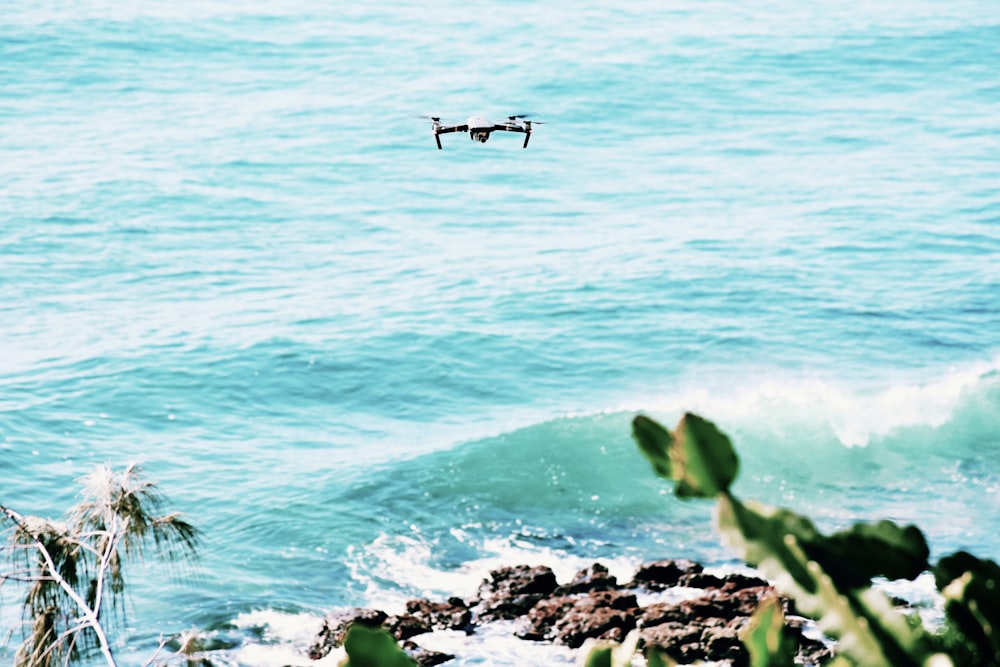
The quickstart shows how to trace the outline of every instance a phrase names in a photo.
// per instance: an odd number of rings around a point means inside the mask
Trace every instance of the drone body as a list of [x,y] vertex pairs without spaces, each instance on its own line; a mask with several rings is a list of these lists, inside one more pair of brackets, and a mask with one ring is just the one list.
[[442,125],[439,117],[428,117],[432,122],[432,131],[439,149],[443,148],[439,135],[457,132],[468,132],[471,140],[484,143],[488,140],[492,132],[501,131],[521,133],[525,134],[523,148],[527,147],[532,131],[532,121],[524,120],[529,114],[511,115],[504,123],[495,123],[483,117],[477,116],[470,117],[465,124],[457,125]]

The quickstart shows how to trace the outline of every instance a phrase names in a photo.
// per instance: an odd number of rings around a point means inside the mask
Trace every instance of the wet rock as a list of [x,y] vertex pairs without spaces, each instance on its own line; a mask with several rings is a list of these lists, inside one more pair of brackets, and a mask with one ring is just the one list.
[[694,620],[687,622],[670,621],[651,627],[645,627],[640,632],[640,639],[644,646],[656,648],[680,663],[687,664],[702,661],[726,661],[735,667],[743,667],[749,663],[749,655],[739,636],[739,632],[746,621],[745,617],[735,619],[705,619],[701,622]]
[[459,597],[451,597],[445,602],[435,602],[424,599],[411,600],[407,602],[406,607],[407,614],[425,625],[431,630],[460,630],[468,633],[472,631],[472,612],[467,603]]
[[588,568],[579,571],[570,582],[559,586],[553,593],[557,596],[562,596],[583,593],[592,591],[615,590],[620,588],[616,577],[610,574],[607,567],[599,563],[594,563]]
[[678,585],[681,578],[686,575],[701,573],[704,569],[700,564],[684,559],[666,559],[643,564],[636,572],[631,583],[626,587],[631,588],[643,588],[654,591],[664,590]]
[[729,592],[721,590],[711,590],[701,597],[679,603],[680,606],[689,617],[698,619],[709,618],[731,618],[751,615],[756,609],[763,596],[767,594],[777,595],[774,589],[768,586],[751,588]]
[[636,626],[639,611],[635,594],[620,591],[593,591],[583,595],[554,598],[539,602],[528,614],[529,627],[517,636],[526,639],[547,640],[573,647],[579,647],[587,638],[610,639],[621,641],[628,632]]
[[[744,574],[713,575],[704,572],[699,564],[684,560],[663,560],[642,565],[627,588],[620,585],[600,562],[578,572],[569,582],[559,585],[551,568],[523,565],[493,570],[470,602],[454,597],[442,602],[420,599],[408,601],[405,613],[393,617],[373,609],[348,609],[330,613],[308,654],[318,660],[342,643],[348,627],[353,621],[386,628],[421,665],[438,665],[455,657],[424,649],[408,639],[433,630],[459,630],[473,634],[476,623],[525,617],[525,627],[515,635],[526,640],[556,642],[576,649],[588,638],[622,641],[631,629],[640,628],[640,645],[656,647],[681,664],[708,661],[739,667],[745,667],[750,659],[739,635],[764,596],[778,595],[764,579]],[[804,635],[805,620],[797,617],[790,601],[784,597],[787,633],[799,646],[798,661],[805,665],[824,665],[832,659],[831,645]],[[702,589],[703,594],[691,599],[638,606],[636,592],[665,590],[677,586]]]
[[749,653],[739,636],[739,632],[749,619],[736,618],[723,623],[707,625],[702,633],[701,640],[706,660],[713,661],[727,660],[735,667],[742,667],[749,664]]
[[[741,667],[748,664],[749,656],[739,634],[740,629],[747,623],[763,596],[775,594],[773,588],[767,585],[726,591],[724,586],[710,589],[700,597],[673,603],[658,603],[649,605],[642,610],[639,619],[643,644],[656,647],[678,662],[711,661],[726,661],[735,667]],[[747,584],[740,579],[735,585]]]
[[453,660],[456,656],[451,654],[434,651],[421,647],[411,641],[406,641],[401,644],[401,648],[421,667],[431,667]]
[[523,566],[507,567],[492,571],[489,578],[482,582],[473,608],[481,621],[517,618],[527,613],[537,602],[553,593],[558,585],[555,575],[551,569],[545,566]]
[[707,589],[721,589],[725,591],[734,591],[746,588],[754,588],[769,585],[767,581],[761,578],[738,573],[732,573],[719,576],[703,572],[698,572],[681,576],[678,581],[678,586]]
[[408,614],[389,616],[383,626],[398,641],[406,640],[418,635],[430,632],[432,628],[428,622],[424,619],[417,618]]

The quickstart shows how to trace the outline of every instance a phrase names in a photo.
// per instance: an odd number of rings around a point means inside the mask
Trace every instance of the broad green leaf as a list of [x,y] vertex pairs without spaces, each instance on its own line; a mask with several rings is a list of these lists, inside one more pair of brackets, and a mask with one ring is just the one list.
[[356,622],[349,629],[344,642],[347,658],[341,663],[341,667],[416,667],[416,662],[400,649],[391,635],[381,628],[372,628]]
[[645,655],[647,667],[676,667],[677,663],[667,655],[658,649],[654,648],[647,648]]
[[819,562],[841,588],[857,588],[869,586],[873,577],[884,577],[891,580],[902,579],[912,580],[928,569],[929,548],[921,530],[911,525],[901,527],[890,521],[881,521],[874,524],[856,524],[849,529],[808,543],[803,543],[803,547],[810,558]]
[[750,667],[792,667],[797,650],[796,643],[785,633],[785,618],[780,598],[772,595],[762,600],[741,633],[741,638],[750,653]]
[[675,494],[682,498],[698,497],[710,498],[727,491],[737,473],[738,461],[730,441],[714,424],[688,412],[684,416],[673,434],[650,418],[640,415],[633,420],[633,436],[645,456],[659,475],[675,481]]
[[583,650],[587,647],[582,647],[579,654],[578,664],[582,667],[612,667],[612,648],[605,646],[592,646],[587,650]]
[[681,420],[674,434],[675,444],[671,451],[672,475],[677,482],[675,493],[680,498],[695,497],[710,498],[728,490],[737,473],[738,460],[730,440],[711,422],[688,412]]
[[633,437],[642,452],[650,462],[657,474],[668,479],[672,479],[670,452],[674,443],[674,439],[671,433],[657,422],[642,415],[637,415],[633,421]]
[[716,519],[723,541],[738,551],[742,559],[753,567],[768,567],[785,578],[791,577],[795,585],[811,594],[817,591],[815,576],[808,570],[808,560],[787,545],[791,539],[798,544],[814,541],[819,534],[810,520],[788,510],[764,505],[750,501],[744,503],[725,495],[720,497]]

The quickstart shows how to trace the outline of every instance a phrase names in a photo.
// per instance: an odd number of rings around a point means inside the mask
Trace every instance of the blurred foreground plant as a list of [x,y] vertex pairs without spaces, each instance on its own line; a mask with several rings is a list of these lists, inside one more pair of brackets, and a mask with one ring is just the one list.
[[[675,495],[681,498],[716,498],[716,523],[722,537],[750,565],[759,569],[780,591],[794,599],[798,611],[816,620],[820,629],[838,640],[833,664],[895,667],[1000,666],[1000,566],[961,551],[930,565],[927,542],[919,528],[882,521],[872,524],[858,524],[829,536],[821,534],[809,519],[789,510],[737,499],[729,490],[738,470],[738,460],[728,437],[711,422],[687,413],[672,432],[642,414],[633,420],[633,437],[657,473],[675,483]],[[945,602],[945,625],[939,629],[926,629],[918,617],[903,616],[871,581],[876,578],[911,580],[930,569]],[[781,605],[762,603],[743,636],[755,667],[792,664],[782,633]]]
[[99,653],[110,667],[117,667],[105,624],[123,619],[123,599],[126,588],[125,565],[141,558],[151,542],[160,558],[169,561],[194,556],[199,532],[176,514],[160,514],[164,500],[153,483],[143,480],[138,464],[130,464],[120,473],[102,465],[81,480],[84,484],[81,501],[59,522],[21,514],[0,504],[0,526],[9,532],[7,544],[0,544],[0,552],[10,569],[0,571],[0,590],[7,583],[25,590],[23,640],[15,655],[15,667],[52,667],[78,662]]

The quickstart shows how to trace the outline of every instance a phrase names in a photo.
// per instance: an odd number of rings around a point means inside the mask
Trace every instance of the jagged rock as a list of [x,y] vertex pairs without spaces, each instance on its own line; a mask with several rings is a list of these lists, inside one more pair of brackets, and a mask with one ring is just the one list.
[[746,588],[752,588],[770,585],[767,581],[760,578],[738,573],[731,573],[720,576],[702,572],[698,572],[681,576],[678,581],[678,585],[692,588],[713,589],[721,589],[725,591],[734,591]]
[[576,602],[575,598],[568,596],[540,600],[527,614],[529,624],[525,630],[515,633],[519,638],[528,640],[541,641],[553,639],[552,631],[556,624]]
[[[515,634],[522,639],[553,642],[577,648],[588,638],[622,641],[631,629],[640,628],[640,645],[656,647],[681,664],[708,661],[745,667],[750,657],[738,635],[763,597],[777,594],[764,579],[743,574],[715,575],[704,573],[699,564],[684,560],[665,560],[644,564],[627,587],[621,587],[605,566],[597,562],[577,573],[570,582],[560,585],[549,567],[513,566],[493,571],[482,583],[476,597],[469,602],[453,597],[442,603],[421,599],[408,601],[405,613],[393,617],[374,609],[346,609],[329,614],[308,655],[317,660],[341,644],[348,628],[354,621],[385,628],[395,636],[420,665],[438,665],[455,657],[423,649],[407,639],[432,630],[461,630],[472,634],[475,623],[526,616],[526,627]],[[796,617],[792,601],[781,597],[786,613],[786,629],[799,648],[797,661],[805,665],[822,665],[832,660],[832,650],[826,643],[803,636],[804,619]],[[657,602],[638,608],[636,591],[659,591],[676,586],[704,589],[701,596],[676,602]]]
[[676,586],[683,576],[702,572],[703,568],[700,564],[684,559],[667,559],[643,564],[635,574],[632,581],[626,588],[643,588],[656,591]]
[[555,596],[569,595],[593,591],[616,590],[620,588],[616,576],[610,575],[607,567],[599,563],[594,563],[589,568],[578,571],[570,582],[559,586],[554,592]]
[[492,571],[489,579],[484,580],[480,587],[474,607],[479,619],[484,621],[516,618],[525,614],[540,600],[552,594],[558,585],[555,575],[551,569],[545,566],[523,566],[507,567]]
[[657,602],[648,605],[642,609],[639,615],[639,622],[643,628],[648,628],[661,625],[667,625],[672,623],[679,624],[684,624],[689,615],[685,610],[680,607],[678,603]]
[[401,648],[421,667],[431,667],[453,660],[456,656],[451,654],[434,651],[421,647],[411,641],[406,641],[401,644]]
[[426,633],[431,631],[430,624],[424,619],[417,618],[408,614],[389,616],[382,626],[399,641],[406,640],[418,635]]
[[739,636],[739,632],[747,618],[717,619],[693,620],[687,622],[669,621],[650,627],[644,627],[640,632],[640,639],[644,646],[657,648],[675,660],[684,664],[700,661],[727,661],[734,667],[743,667],[748,664],[749,655]]
[[467,603],[459,597],[452,597],[443,603],[423,599],[411,600],[406,603],[406,608],[408,615],[422,622],[432,630],[462,630],[468,633],[472,631],[472,612]]
[[735,667],[743,667],[749,664],[749,653],[739,636],[739,632],[748,620],[748,618],[736,618],[723,623],[707,625],[703,631],[701,640],[705,653],[705,659],[711,661],[727,660]]
[[679,603],[688,610],[691,616],[698,618],[731,618],[739,616],[749,616],[754,612],[763,596],[767,594],[777,595],[774,589],[769,586],[742,589],[732,592],[721,590],[710,590],[704,596]]
[[322,659],[334,648],[341,646],[347,631],[351,624],[357,622],[373,627],[383,627],[399,641],[406,640],[418,635],[440,629],[469,631],[471,624],[471,611],[466,603],[459,598],[451,598],[447,602],[439,603],[426,600],[410,600],[406,605],[407,613],[390,616],[380,610],[361,608],[342,609],[332,612],[325,618],[320,631],[308,651],[308,656],[314,660]]
[[658,649],[676,661],[682,664],[689,664],[705,659],[705,652],[701,644],[702,626],[677,622],[668,622],[649,628],[643,628],[640,632],[640,641],[643,646]]
[[635,594],[619,591],[593,591],[581,596],[567,596],[540,601],[528,614],[529,627],[517,635],[523,639],[548,640],[578,648],[587,638],[612,639],[620,642],[628,631],[636,627],[636,619],[639,611]]

